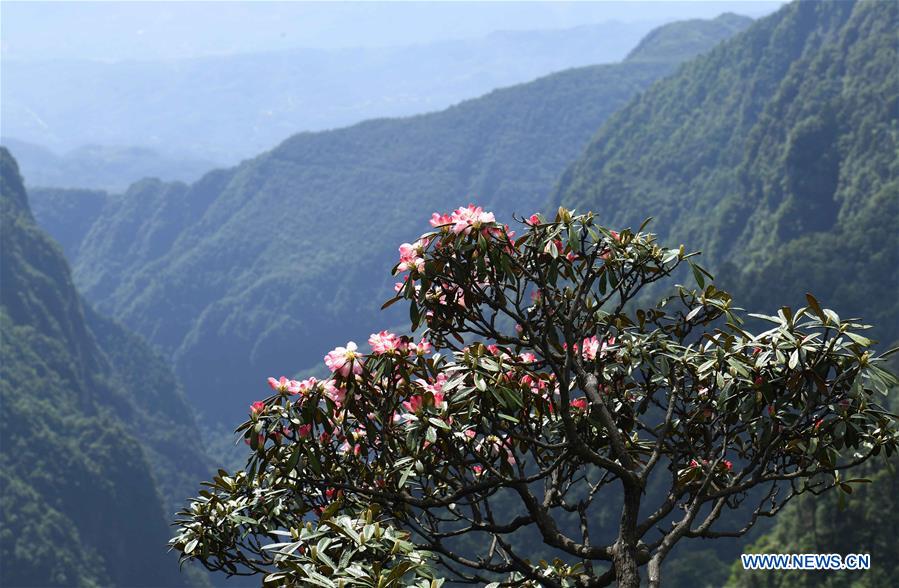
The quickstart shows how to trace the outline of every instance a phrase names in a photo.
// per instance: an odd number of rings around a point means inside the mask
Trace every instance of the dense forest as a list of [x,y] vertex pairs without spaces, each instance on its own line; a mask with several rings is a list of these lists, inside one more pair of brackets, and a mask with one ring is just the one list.
[[[735,293],[738,304],[752,311],[770,312],[785,303],[800,305],[809,290],[846,316],[860,316],[877,327],[874,332],[887,349],[899,336],[899,163],[896,158],[899,84],[895,32],[899,24],[899,9],[894,2],[799,3],[793,3],[685,66],[630,103],[605,124],[580,158],[564,175],[551,202],[601,211],[605,223],[636,226],[649,215],[655,217],[651,226],[670,242],[684,242],[701,251],[725,288]],[[728,584],[750,587],[885,585],[897,550],[879,535],[883,497],[895,495],[896,473],[880,461],[869,472],[878,482],[856,494],[845,513],[837,508],[837,496],[808,497],[787,509],[770,533],[758,538],[750,549],[757,552],[873,553],[882,574],[747,573],[735,566]],[[684,585],[722,585],[736,556],[728,545],[718,543],[670,562],[670,569]]]
[[899,195],[897,148],[897,111],[899,96],[896,32],[899,21],[899,5],[891,2],[797,2],[762,20],[742,34],[693,61],[625,107],[602,128],[583,155],[564,175],[553,202],[602,211],[607,223],[637,226],[647,215],[656,218],[652,226],[668,241],[686,242],[702,251],[708,265],[717,269],[722,282],[757,311],[788,302],[798,304],[808,290],[845,315],[862,317],[881,326],[876,337],[889,344],[899,336]]
[[[649,84],[676,69],[678,61],[750,24],[749,18],[726,15],[709,22],[693,21],[676,25],[679,31],[695,28],[697,33],[683,36],[688,48],[668,56],[645,43],[620,64],[573,69],[463,103],[442,112],[403,119],[371,121],[337,131],[299,134],[267,153],[234,168],[212,172],[192,185],[143,180],[121,195],[110,195],[103,206],[73,206],[65,201],[92,195],[79,192],[40,190],[34,191],[36,217],[74,256],[75,279],[86,296],[100,310],[114,316],[174,357],[177,372],[201,413],[231,423],[244,412],[248,391],[259,388],[261,377],[320,363],[321,350],[400,316],[378,312],[381,303],[394,292],[390,274],[399,240],[436,210],[452,207],[469,198],[502,214],[532,212],[542,208],[554,182],[606,118]],[[77,209],[65,223],[55,222],[59,210]],[[670,35],[656,33],[656,38],[670,46]]]
[[3,426],[0,430],[3,528],[0,534],[0,583],[6,586],[179,586],[191,580],[202,583],[202,576],[180,576],[174,557],[165,553],[169,517],[211,468],[196,438],[196,424],[167,363],[136,336],[113,321],[96,314],[78,295],[61,250],[34,222],[17,165],[5,148],[0,151],[2,240],[0,317],[3,332],[0,389]]

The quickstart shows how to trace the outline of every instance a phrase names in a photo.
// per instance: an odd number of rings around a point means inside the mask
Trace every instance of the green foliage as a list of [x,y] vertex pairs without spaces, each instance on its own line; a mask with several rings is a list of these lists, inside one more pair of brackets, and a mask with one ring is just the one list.
[[607,222],[634,226],[651,210],[661,235],[697,244],[725,287],[740,293],[748,308],[773,308],[785,302],[800,302],[805,291],[813,291],[844,315],[865,316],[878,325],[875,337],[886,341],[899,337],[899,194],[897,149],[899,74],[895,31],[899,28],[899,6],[894,2],[794,2],[681,68],[677,74],[661,82],[619,112],[599,132],[581,159],[566,173],[553,201],[599,211]]
[[[816,573],[792,571],[744,571],[738,559],[732,564],[727,586],[734,588],[835,588],[845,586],[856,588],[872,588],[889,585],[899,572],[899,559],[890,530],[899,526],[899,460],[894,456],[868,462],[853,475],[871,482],[853,485],[852,492],[818,497],[804,497],[788,507],[778,519],[772,530],[745,548],[744,553],[868,553],[871,557],[871,569],[863,572],[832,571]],[[893,388],[888,405],[894,413],[899,406],[898,388]],[[890,356],[890,369],[899,368],[899,355]]]
[[[377,302],[389,296],[393,283],[377,270],[393,262],[397,244],[390,238],[435,210],[458,206],[447,195],[464,195],[503,214],[528,213],[541,208],[553,183],[608,116],[656,80],[672,72],[689,51],[709,48],[717,37],[703,34],[708,44],[654,60],[573,69],[488,94],[437,113],[395,120],[374,120],[341,130],[296,135],[271,151],[229,170],[214,172],[191,186],[145,181],[134,184],[125,195],[112,196],[82,242],[73,264],[78,285],[100,311],[114,316],[174,357],[177,373],[196,402],[211,419],[232,422],[260,373],[280,373],[319,362],[321,345],[335,344],[354,331],[373,328]],[[735,29],[727,19],[702,25],[727,34]],[[404,319],[394,312],[385,321],[394,325]],[[70,230],[43,224],[53,234]]]
[[720,42],[747,28],[752,21],[747,17],[729,13],[725,13],[712,20],[704,20],[696,19],[672,23],[652,31],[627,55],[626,62],[640,62],[668,60],[685,61],[707,51]]
[[191,479],[207,470],[201,447],[189,438],[196,427],[168,367],[139,340],[81,303],[60,250],[34,223],[15,162],[5,149],[0,150],[0,215],[2,219],[0,273],[0,358],[0,445],[3,449],[0,470],[3,485],[0,584],[18,586],[183,585],[176,563],[162,550],[167,534],[165,518],[195,486]]
[[29,188],[29,200],[34,216],[44,226],[54,227],[52,238],[57,241],[62,248],[67,260],[73,260],[77,258],[80,244],[102,211],[108,197],[105,192],[96,190],[68,190],[48,188]]
[[[771,326],[757,335],[746,331],[729,295],[717,289],[683,246],[665,249],[650,232],[615,231],[561,208],[553,222],[532,216],[516,236],[491,214],[473,206],[432,218],[434,230],[403,246],[394,274],[407,274],[405,284],[384,307],[406,300],[413,332],[424,327],[422,341],[382,331],[369,336],[369,355],[351,342],[328,353],[324,361],[334,375],[323,381],[268,380],[275,394],[250,406],[250,418],[238,427],[251,451],[246,467],[232,475],[223,470],[177,519],[179,534],[171,541],[182,557],[228,573],[259,573],[288,585],[361,567],[357,575],[378,581],[387,547],[359,550],[382,526],[403,531],[409,542],[388,575],[402,585],[420,581],[414,566],[433,556],[449,579],[486,583],[495,576],[520,586],[639,585],[637,567],[647,565],[651,583],[658,585],[661,565],[678,542],[742,534],[760,518],[774,516],[795,497],[837,488],[849,493],[859,481],[844,474],[877,455],[893,456],[899,446],[898,418],[883,409],[880,398],[897,383],[862,333],[868,327],[840,317],[808,295],[808,306],[758,318]],[[645,286],[669,280],[681,265],[691,268],[698,288],[677,287],[652,307],[631,304]],[[611,541],[597,539],[595,513],[623,495],[619,528]],[[516,533],[529,530],[554,554],[551,562],[537,560],[533,543],[522,543]],[[482,537],[473,554],[460,552],[456,537]],[[580,524],[573,533],[559,524],[569,512],[579,512]],[[661,479],[664,492],[646,492],[650,479]]]

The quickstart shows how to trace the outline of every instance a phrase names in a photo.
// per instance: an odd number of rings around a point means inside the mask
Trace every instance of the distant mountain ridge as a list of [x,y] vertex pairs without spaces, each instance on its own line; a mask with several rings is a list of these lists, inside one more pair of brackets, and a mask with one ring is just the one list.
[[196,425],[168,365],[141,340],[83,304],[72,283],[67,263],[57,245],[35,225],[16,163],[5,148],[0,148],[0,322],[3,326],[0,341],[0,457],[0,522],[0,584],[7,586],[181,586],[189,582],[204,585],[204,577],[180,575],[176,558],[166,555],[164,546],[169,536],[168,517],[209,471],[209,464],[197,440]]
[[[657,22],[627,23],[611,22],[560,30],[502,32],[479,38],[407,46],[355,49],[299,49],[180,60],[138,61],[111,63],[77,60],[22,62],[5,59],[1,106],[5,135],[64,152],[87,143],[101,145],[143,145],[172,159],[171,148],[192,158],[232,164],[259,153],[298,132],[334,129],[372,118],[406,116],[443,109],[462,100],[476,97],[497,88],[524,82],[567,68],[620,61]],[[76,188],[96,186],[68,184]],[[29,185],[48,185],[30,180]]]
[[122,147],[87,145],[76,148],[61,155],[43,147],[8,137],[2,137],[0,142],[15,153],[22,173],[29,187],[48,187],[90,189],[120,192],[136,181],[149,177],[170,181],[194,181],[217,166],[211,161],[173,155],[167,155],[145,147]]
[[[64,202],[79,195],[59,190],[35,193],[37,218],[62,242],[79,252],[74,262],[76,279],[88,298],[171,354],[194,403],[209,416],[233,423],[266,376],[319,364],[322,351],[402,320],[392,311],[379,313],[380,303],[392,294],[394,279],[389,275],[399,243],[424,231],[430,214],[474,200],[502,215],[527,214],[542,208],[554,182],[606,118],[655,81],[674,71],[685,56],[681,51],[670,58],[573,69],[461,103],[442,112],[394,120],[382,118],[331,132],[299,134],[267,153],[232,169],[214,171],[190,186],[148,180],[133,185],[125,195],[109,196],[92,223],[81,217],[69,226],[52,211],[78,208]],[[703,25],[708,48],[735,31],[733,17],[722,17],[716,36]]]

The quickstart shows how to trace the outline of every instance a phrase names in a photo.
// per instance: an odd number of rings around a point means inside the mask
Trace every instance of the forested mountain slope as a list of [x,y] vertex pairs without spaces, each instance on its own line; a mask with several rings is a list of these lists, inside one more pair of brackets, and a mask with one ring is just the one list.
[[634,226],[650,215],[656,219],[653,225],[666,241],[681,241],[704,251],[707,265],[719,270],[721,280],[745,306],[772,311],[784,303],[799,303],[807,290],[844,315],[861,316],[881,326],[875,335],[887,344],[899,337],[899,162],[896,156],[899,115],[899,73],[896,34],[899,24],[899,3],[865,1],[861,2],[795,2],[753,25],[750,29],[683,67],[676,75],[659,83],[612,118],[595,137],[582,158],[567,171],[553,202],[601,212],[608,223]]
[[[528,214],[542,208],[555,181],[605,119],[652,82],[675,70],[678,64],[663,53],[656,58],[570,70],[489,94],[437,113],[396,120],[375,120],[337,131],[298,134],[275,149],[237,167],[211,173],[192,185],[143,180],[121,195],[110,196],[77,249],[74,276],[88,299],[172,354],[191,397],[204,413],[234,423],[266,377],[319,363],[324,350],[400,321],[396,314],[378,312],[381,303],[392,295],[394,279],[389,275],[400,242],[419,235],[433,211],[450,209],[472,200],[501,214]],[[745,18],[726,15],[702,26],[707,48],[750,22]],[[43,203],[36,210],[54,210],[73,193],[43,192],[52,204]],[[46,227],[66,244],[78,240],[72,229],[50,223]],[[678,60],[699,49],[690,35],[690,51],[672,52]]]
[[35,225],[16,163],[6,149],[0,148],[0,218],[2,222],[0,257],[0,348],[0,445],[3,449],[0,464],[2,523],[0,530],[0,585],[9,586],[178,586],[184,583],[175,558],[166,554],[164,547],[169,535],[167,520],[175,505],[196,488],[196,481],[208,473],[207,463],[196,439],[196,426],[171,372],[162,359],[136,337],[83,304],[72,283],[67,264],[58,246]]

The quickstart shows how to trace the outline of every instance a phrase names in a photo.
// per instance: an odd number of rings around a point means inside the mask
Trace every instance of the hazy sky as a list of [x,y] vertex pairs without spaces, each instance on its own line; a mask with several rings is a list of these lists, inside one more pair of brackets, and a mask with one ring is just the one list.
[[3,58],[12,59],[84,58],[106,60],[172,58],[261,51],[299,47],[324,48],[396,45],[482,36],[493,31],[562,28],[610,20],[653,21],[700,17],[707,18],[729,11],[756,17],[775,11],[783,2],[775,0],[760,2],[722,2],[718,1],[668,2],[619,1],[611,2],[156,2],[22,2],[0,1],[0,22]]

